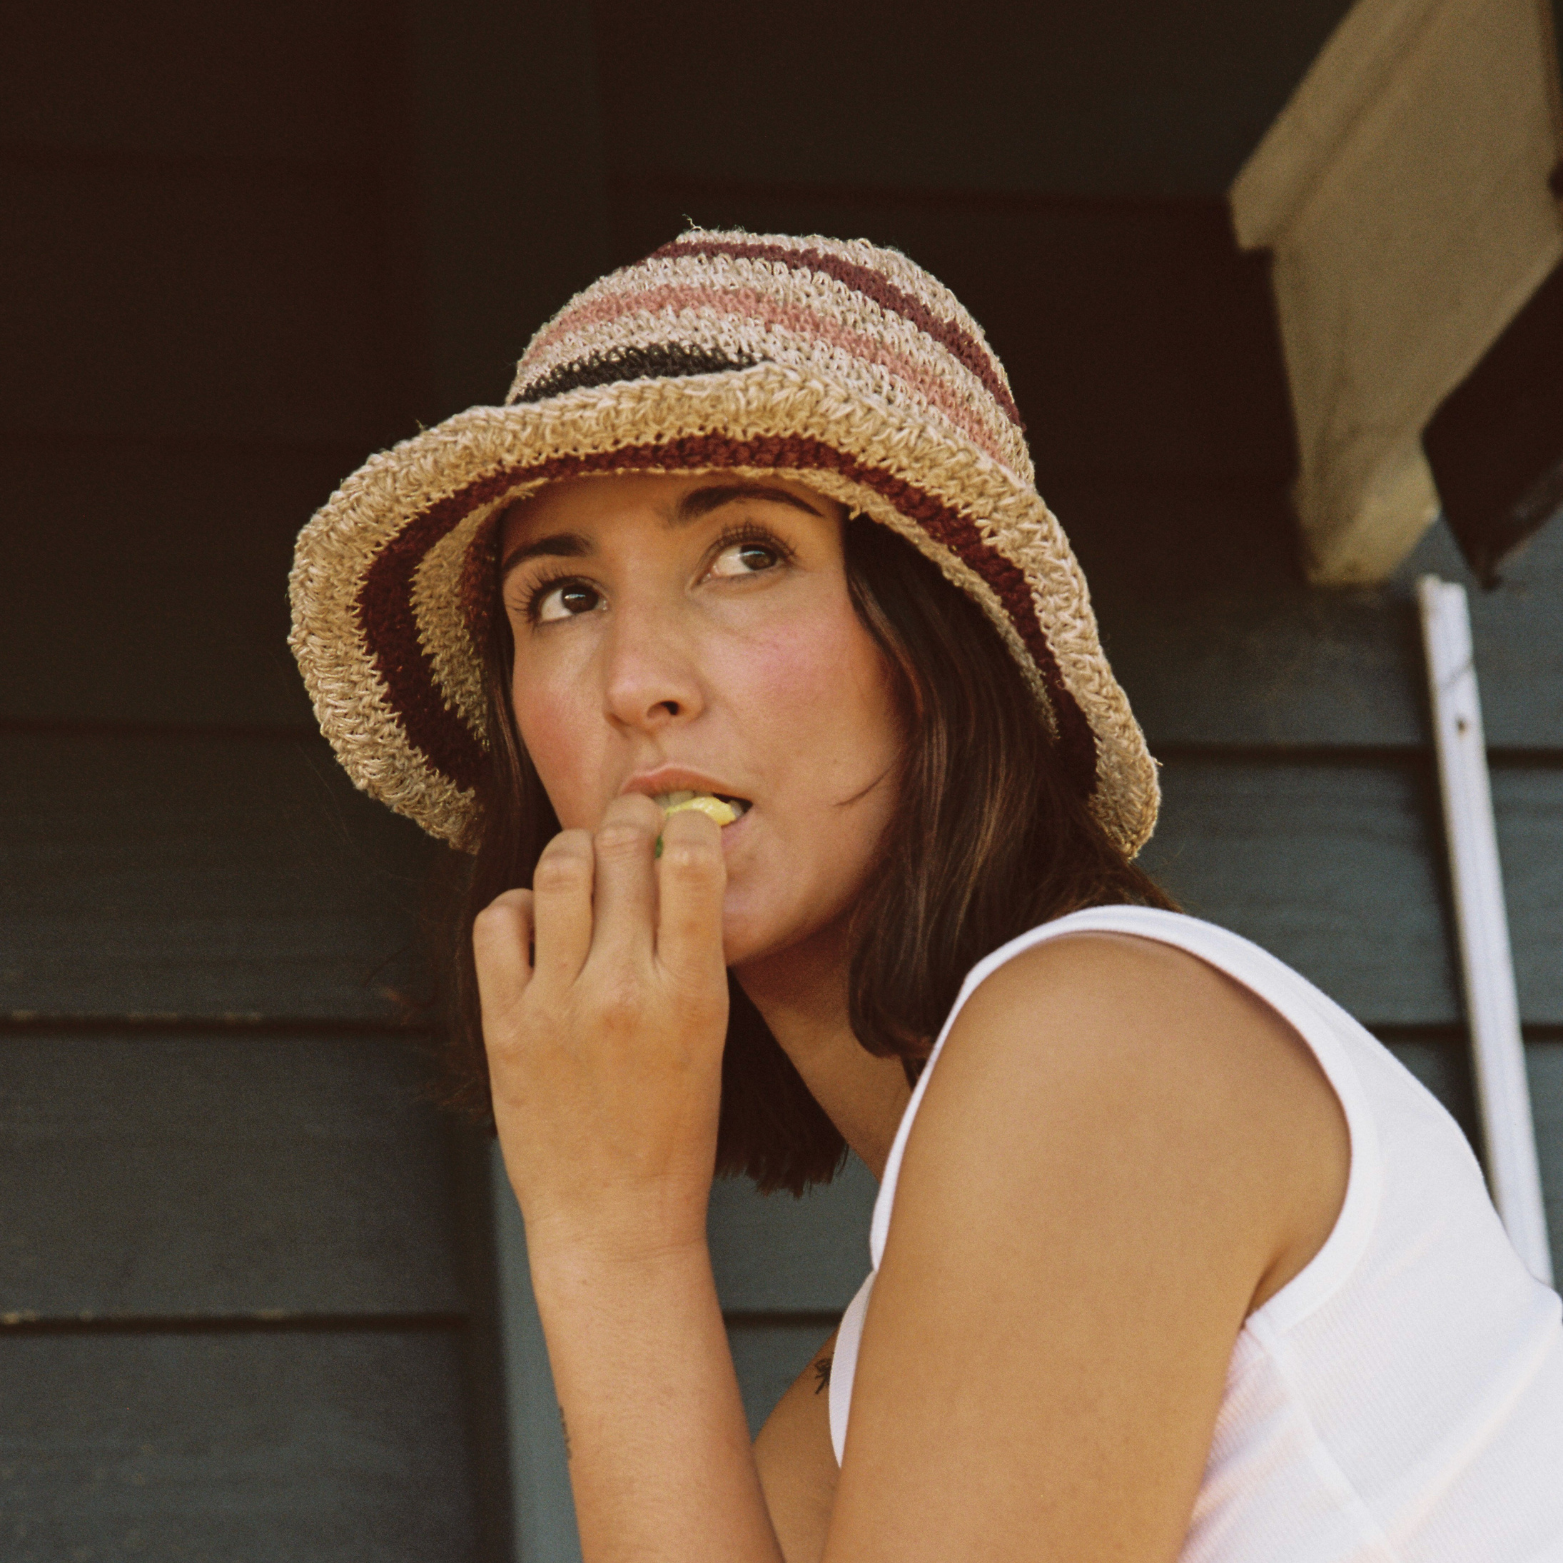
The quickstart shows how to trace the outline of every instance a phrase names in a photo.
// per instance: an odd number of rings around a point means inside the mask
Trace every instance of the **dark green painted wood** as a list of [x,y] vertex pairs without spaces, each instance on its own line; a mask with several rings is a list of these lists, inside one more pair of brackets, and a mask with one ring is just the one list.
[[1498,770],[1492,775],[1493,795],[1522,1017],[1530,1022],[1554,1024],[1563,1019],[1563,768]]
[[131,10],[79,3],[19,10],[8,27],[8,52],[14,67],[0,109],[0,142],[65,151],[112,149],[121,156],[310,162],[347,167],[373,165],[382,157],[392,36],[383,11],[361,0],[274,0],[264,8],[211,7],[194,0],[163,0]]
[[[1441,826],[1431,764],[1413,758],[1403,762],[1308,765],[1185,759],[1166,767],[1164,818],[1143,862],[1195,914],[1243,933],[1293,965],[1367,1024],[1455,1024],[1461,1015],[1450,925],[1443,907]],[[1497,768],[1492,780],[1523,1016],[1531,1024],[1563,1021],[1563,887],[1555,867],[1563,858],[1563,768]]]
[[1223,489],[1164,483],[1121,484],[1066,476],[1055,482],[1043,466],[1040,484],[1070,533],[1090,583],[1109,655],[1153,746],[1160,744],[1423,746],[1429,742],[1423,661],[1412,585],[1427,570],[1468,586],[1487,742],[1498,748],[1563,750],[1563,525],[1543,532],[1505,568],[1505,583],[1490,593],[1477,588],[1444,525],[1435,525],[1385,589],[1329,592],[1306,588],[1295,563],[1295,526],[1280,492],[1229,485]]
[[312,1017],[319,1019],[391,1019],[390,990],[405,979],[405,960],[429,848],[418,830],[353,791],[322,740],[146,738],[14,734],[0,737],[0,827],[7,892],[0,909],[0,1011],[48,1014]]
[[263,163],[237,170],[193,160],[175,165],[17,158],[0,170],[0,195],[13,237],[4,276],[8,294],[29,300],[8,324],[8,373],[0,393],[0,427],[71,436],[350,443],[367,450],[414,432],[417,403],[408,396],[414,335],[386,328],[404,302],[384,197],[377,183],[349,171]]
[[1532,1108],[1554,1266],[1563,1273],[1563,1040],[1530,1041],[1526,1050]]
[[[789,7],[785,27],[762,8],[736,10],[709,1],[656,11],[617,0],[597,7],[607,146],[623,179],[675,173],[686,178],[1081,195],[1222,195],[1346,9],[1346,0],[1299,0],[1275,8],[1212,0],[1197,7],[1161,7],[1125,0],[1076,7],[991,5],[908,10],[884,0],[843,7],[813,0]],[[787,105],[785,112],[730,114],[714,125],[708,85],[740,80],[752,101]]]
[[725,1313],[844,1310],[869,1270],[868,1230],[878,1183],[854,1155],[834,1181],[797,1199],[785,1192],[762,1197],[745,1177],[720,1181],[714,1186],[708,1227],[719,1296]]
[[25,1035],[0,1033],[0,1186],[6,1189],[6,1216],[0,1230],[0,1313],[43,1317],[287,1313],[450,1313],[467,1306],[455,1245],[455,1208],[444,1126],[418,1095],[425,1073],[407,1042],[388,1036],[347,1039],[324,1037]]
[[524,1224],[496,1142],[488,1157],[493,1210],[504,1393],[509,1417],[509,1461],[516,1558],[525,1563],[580,1563],[580,1549],[558,1402],[542,1325],[530,1281]]
[[147,1558],[174,1563],[456,1563],[475,1558],[456,1338],[445,1331],[360,1333],[0,1337],[0,1548],[9,1563]]
[[174,446],[148,441],[89,442],[10,438],[0,442],[7,479],[5,510],[16,519],[48,515],[49,526],[11,525],[0,600],[0,720],[97,724],[198,724],[225,727],[313,727],[311,709],[286,642],[289,620],[286,583],[296,532],[363,452],[354,446],[254,447],[234,442]]
[[[296,530],[362,453],[349,446],[254,451],[232,446],[168,448],[146,441],[75,446],[14,440],[3,448],[14,514],[50,513],[51,528],[18,528],[0,588],[0,719],[306,726],[312,719],[288,650],[284,584]],[[1420,745],[1426,741],[1421,651],[1410,583],[1424,569],[1467,580],[1450,538],[1436,527],[1384,592],[1310,592],[1292,575],[1290,522],[1280,501],[1256,493],[1213,495],[1174,485],[1136,492],[1094,483],[1068,486],[1054,498],[1088,572],[1110,655],[1153,744]],[[1471,606],[1489,743],[1502,749],[1563,749],[1563,532],[1563,525],[1540,534],[1495,593],[1472,590]]]
[[1431,776],[1414,764],[1286,766],[1265,764],[1184,761],[1165,769],[1163,818],[1142,862],[1192,914],[1242,933],[1293,966],[1365,1023],[1452,1023],[1460,1017],[1450,945],[1441,905],[1435,795]]
[[757,1435],[776,1403],[810,1362],[832,1329],[815,1321],[802,1322],[729,1320],[728,1335],[751,1435]]
[[[387,988],[405,979],[390,960],[407,947],[427,851],[416,831],[350,791],[320,742],[284,740],[107,739],[16,735],[0,740],[0,790],[9,863],[0,989],[6,1010],[105,1015],[133,1013],[343,1018],[388,1015]],[[1166,767],[1166,812],[1144,861],[1194,913],[1239,930],[1291,962],[1368,1023],[1443,1024],[1459,1019],[1450,937],[1440,900],[1442,852],[1431,766],[1414,755],[1405,761],[1311,764],[1184,758]],[[1493,784],[1524,1014],[1531,1023],[1563,1022],[1563,878],[1551,869],[1563,851],[1563,769],[1497,767]]]
[[[1480,1150],[1480,1138],[1468,1040],[1463,1030],[1451,1029],[1418,1037],[1389,1036],[1382,1039],[1397,1059],[1429,1089],[1457,1122],[1473,1146]],[[1534,1069],[1537,1062],[1537,1054],[1531,1049],[1529,1061]]]

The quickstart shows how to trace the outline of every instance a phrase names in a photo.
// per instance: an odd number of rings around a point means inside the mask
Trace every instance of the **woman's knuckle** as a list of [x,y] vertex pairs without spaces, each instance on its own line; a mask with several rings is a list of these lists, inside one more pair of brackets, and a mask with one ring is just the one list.
[[687,838],[664,844],[663,862],[664,870],[684,878],[703,879],[714,876],[720,864],[721,854],[718,846],[703,840]]
[[598,829],[594,838],[598,856],[616,858],[636,854],[646,849],[650,839],[649,832],[639,823],[632,820],[618,819],[605,824]]
[[644,1009],[641,993],[629,984],[620,984],[606,990],[599,998],[596,1008],[596,1020],[601,1029],[611,1035],[626,1035],[639,1027]]
[[540,857],[533,875],[534,887],[539,893],[549,894],[575,890],[588,880],[590,873],[590,862],[577,850],[567,847],[556,850],[551,848]]
[[512,889],[502,893],[480,910],[474,920],[474,924],[489,927],[503,926],[515,917],[524,914],[530,898],[527,891]]

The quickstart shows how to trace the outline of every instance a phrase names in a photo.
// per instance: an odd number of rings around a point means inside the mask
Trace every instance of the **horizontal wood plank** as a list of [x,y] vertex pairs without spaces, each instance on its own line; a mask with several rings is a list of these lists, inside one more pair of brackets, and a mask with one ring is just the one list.
[[1296,527],[1282,493],[1248,485],[1132,484],[1066,475],[1054,480],[1043,467],[1040,484],[1074,542],[1091,587],[1109,656],[1153,745],[1419,746],[1429,743],[1423,661],[1412,585],[1424,571],[1467,584],[1487,741],[1496,748],[1563,751],[1563,524],[1544,531],[1504,569],[1504,584],[1489,593],[1476,587],[1446,527],[1437,523],[1386,587],[1328,592],[1304,586],[1296,564]]
[[0,831],[8,893],[0,907],[0,1013],[80,1016],[291,1017],[388,1021],[394,1014],[391,992],[402,982],[430,846],[418,830],[354,791],[321,739],[129,738],[0,734]]
[[[0,720],[308,725],[312,719],[288,649],[285,583],[296,531],[364,452],[351,445],[254,449],[228,444],[170,449],[152,441],[10,441],[0,444],[16,514],[50,514],[50,528],[19,528],[0,586],[0,652],[12,676],[0,683]],[[1167,483],[1153,491],[1092,483],[1050,492],[1087,568],[1110,657],[1155,748],[1159,745],[1420,746],[1427,742],[1423,669],[1411,582],[1424,568],[1457,580],[1467,578],[1446,530],[1436,527],[1395,582],[1379,592],[1326,593],[1307,589],[1294,577],[1292,525],[1280,498],[1249,490],[1222,494]],[[1497,749],[1563,750],[1563,525],[1539,534],[1495,592],[1472,591],[1471,609],[1488,740]]]
[[1563,1040],[1546,1040],[1527,1043],[1526,1055],[1533,1116],[1554,1269],[1563,1272]]
[[1295,766],[1187,760],[1165,768],[1162,820],[1141,861],[1190,913],[1243,934],[1293,966],[1365,1023],[1451,1023],[1460,1018],[1448,931],[1442,909],[1434,784],[1426,768],[1408,764]]
[[[1166,768],[1164,818],[1144,857],[1145,865],[1195,914],[1243,933],[1293,965],[1367,1024],[1450,1024],[1461,1019],[1451,929],[1444,906],[1442,847],[1435,782],[1428,762],[1292,765],[1184,759]],[[1563,860],[1563,769],[1496,769],[1493,790],[1523,1015],[1532,1024],[1563,1021],[1563,885],[1554,865]]]
[[419,1095],[426,1072],[407,1041],[390,1036],[354,1038],[209,1035],[29,1035],[0,1033],[0,1185],[8,1191],[0,1248],[0,1314],[39,1318],[232,1315],[455,1313],[467,1306],[454,1244],[455,1198],[443,1124]]
[[297,531],[364,453],[354,445],[255,448],[232,442],[174,447],[152,441],[23,440],[0,439],[12,514],[50,517],[48,526],[14,526],[9,533],[6,569],[0,573],[0,658],[9,675],[0,682],[0,720],[61,723],[313,727],[312,712],[286,640],[289,624],[286,582]]
[[831,1183],[796,1198],[784,1192],[761,1196],[747,1178],[721,1179],[713,1189],[708,1229],[720,1300],[725,1312],[827,1312],[844,1310],[870,1268],[867,1232],[878,1185],[861,1161],[850,1155],[844,1168]]
[[9,374],[0,398],[0,423],[11,430],[64,435],[349,443],[368,451],[416,431],[417,328],[393,329],[387,321],[406,317],[386,196],[378,184],[350,171],[275,164],[239,171],[213,166],[58,166],[8,160],[0,170],[0,202],[11,216],[6,287],[29,302],[8,323]]
[[[12,892],[0,913],[0,991],[5,1011],[96,1015],[151,1014],[345,1018],[388,1017],[388,990],[406,979],[393,959],[409,948],[428,846],[414,829],[353,792],[318,740],[134,739],[14,734],[0,739],[0,800]],[[1368,1024],[1447,1024],[1460,1019],[1449,929],[1441,900],[1442,851],[1430,764],[1412,756],[1403,761],[1298,764],[1183,758],[1165,769],[1166,812],[1144,860],[1192,912],[1240,931],[1291,962]],[[1524,1017],[1533,1024],[1563,1023],[1563,875],[1563,768],[1498,767],[1493,784]]]
[[475,1528],[467,1473],[459,1339],[451,1332],[407,1333],[0,1337],[0,1545],[9,1563],[144,1557],[180,1563],[243,1558],[248,1563],[454,1563],[475,1557]]
[[261,10],[204,6],[197,0],[160,0],[133,11],[99,3],[29,8],[8,27],[8,50],[14,66],[0,110],[0,141],[23,146],[185,159],[283,159],[351,166],[375,159],[386,133],[383,109],[393,33],[365,0],[282,0]]
[[[1409,1038],[1392,1035],[1384,1040],[1389,1050],[1439,1101],[1457,1122],[1479,1156],[1481,1151],[1469,1042],[1464,1031],[1451,1027],[1447,1032]],[[1530,1067],[1539,1074],[1541,1066],[1540,1045],[1527,1050]]]

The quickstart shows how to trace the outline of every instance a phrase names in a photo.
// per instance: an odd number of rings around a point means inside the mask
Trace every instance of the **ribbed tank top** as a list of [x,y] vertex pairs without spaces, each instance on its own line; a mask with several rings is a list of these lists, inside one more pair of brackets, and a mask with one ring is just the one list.
[[1180,947],[1246,986],[1281,1015],[1310,1046],[1342,1105],[1352,1146],[1348,1187],[1335,1227],[1314,1260],[1247,1319],[1234,1348],[1212,1443],[1181,1560],[1191,1563],[1563,1563],[1563,1304],[1527,1273],[1504,1234],[1465,1136],[1433,1096],[1367,1031],[1299,974],[1238,935],[1181,914],[1115,906],[1072,914],[1031,930],[987,957],[968,976],[902,1117],[873,1212],[870,1236],[872,1271],[841,1320],[829,1390],[831,1435],[838,1462],[845,1447],[858,1348],[874,1279],[885,1249],[906,1142],[946,1037],[968,997],[989,974],[1023,951],[1064,934],[1093,931],[1135,935]]

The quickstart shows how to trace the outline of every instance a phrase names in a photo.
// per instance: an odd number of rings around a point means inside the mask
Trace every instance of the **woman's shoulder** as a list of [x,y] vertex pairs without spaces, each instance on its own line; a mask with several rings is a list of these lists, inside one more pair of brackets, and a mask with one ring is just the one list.
[[[1045,926],[1034,940],[1006,948],[1001,959],[978,968],[954,1020],[941,1071],[948,1080],[962,1072],[955,1056],[991,1056],[1019,1080],[1033,1074],[1051,1086],[1060,1070],[1103,1087],[1116,1080],[1133,1094],[1147,1085],[1165,1102],[1168,1093],[1189,1095],[1197,1102],[1224,1076],[1258,1085],[1280,1066],[1287,1080],[1319,1074],[1310,1048],[1264,995],[1194,950],[1175,925],[1194,921],[1154,911],[1155,922],[1087,913]],[[1112,908],[1111,913],[1145,913],[1141,908]]]
[[[1065,1218],[1083,1180],[1110,1185],[1140,1208],[1130,1224],[1157,1211],[1162,1233],[1200,1242],[1203,1221],[1217,1219],[1231,1240],[1248,1233],[1255,1306],[1301,1269],[1325,1241],[1342,1203],[1350,1171],[1350,1140],[1340,1102],[1309,1046],[1281,1014],[1249,987],[1193,952],[1169,923],[1194,923],[1175,914],[1115,908],[1063,920],[975,971],[926,1089],[900,1172],[899,1206],[921,1204],[918,1182],[937,1165],[946,1220],[1005,1208],[1023,1186]],[[1076,1218],[1096,1221],[1104,1212],[1084,1197]]]
[[[1285,1054],[1313,1059],[1322,1008],[1336,1008],[1293,969],[1236,933],[1179,912],[1135,905],[1112,905],[1075,911],[1034,927],[990,953],[967,975],[944,1029],[968,1038],[975,1029],[1035,1029],[1034,1043],[1017,1062],[1048,1066],[1051,1042],[1089,1020],[1100,1032],[1098,1044],[1144,1045],[1154,1037],[1158,1061],[1255,1064],[1255,1046],[1279,1042]],[[1117,1048],[1098,1046],[1092,1056],[1104,1066]]]

